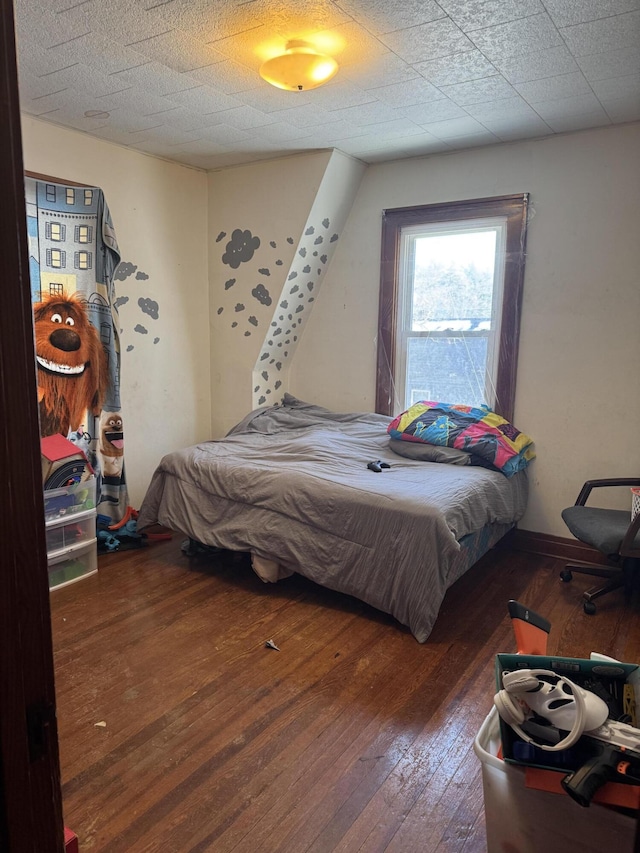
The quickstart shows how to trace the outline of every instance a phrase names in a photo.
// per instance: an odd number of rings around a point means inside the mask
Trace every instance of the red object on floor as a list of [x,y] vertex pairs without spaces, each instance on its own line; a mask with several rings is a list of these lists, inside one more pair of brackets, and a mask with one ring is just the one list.
[[66,827],[64,829],[65,853],[79,853],[78,839],[76,834]]

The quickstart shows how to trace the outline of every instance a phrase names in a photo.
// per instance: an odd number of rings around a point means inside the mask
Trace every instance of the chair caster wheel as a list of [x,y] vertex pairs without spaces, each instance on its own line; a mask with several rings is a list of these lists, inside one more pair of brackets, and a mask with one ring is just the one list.
[[573,576],[571,571],[565,569],[560,572],[560,577],[562,581],[566,583],[571,581]]
[[583,605],[583,609],[586,615],[594,615],[596,612],[596,605],[591,601],[585,601]]

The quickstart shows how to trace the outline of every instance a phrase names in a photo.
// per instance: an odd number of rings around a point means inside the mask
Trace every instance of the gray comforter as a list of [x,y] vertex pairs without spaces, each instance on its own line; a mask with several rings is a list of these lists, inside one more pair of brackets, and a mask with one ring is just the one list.
[[[392,453],[386,429],[391,418],[371,413],[334,413],[286,395],[282,404],[251,413],[223,439],[206,442],[165,455],[154,474],[139,513],[138,530],[158,522],[208,545],[251,553],[299,573],[324,586],[350,594],[398,618],[422,643],[428,637],[447,589],[459,576],[453,569],[460,550],[459,539],[488,525],[511,525],[524,514],[528,487],[524,471],[511,478],[485,468],[413,461]],[[367,463],[380,458],[392,467],[379,473],[367,469]]]

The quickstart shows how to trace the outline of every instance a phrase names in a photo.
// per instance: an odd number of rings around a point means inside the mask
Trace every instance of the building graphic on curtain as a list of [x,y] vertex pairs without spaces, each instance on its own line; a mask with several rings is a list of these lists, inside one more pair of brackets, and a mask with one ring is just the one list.
[[96,475],[98,512],[116,522],[124,517],[128,503],[124,464],[124,430],[120,399],[120,345],[113,279],[121,257],[104,194],[99,188],[68,186],[27,177],[25,183],[30,272],[33,305],[41,437],[60,433],[78,446],[86,455]]

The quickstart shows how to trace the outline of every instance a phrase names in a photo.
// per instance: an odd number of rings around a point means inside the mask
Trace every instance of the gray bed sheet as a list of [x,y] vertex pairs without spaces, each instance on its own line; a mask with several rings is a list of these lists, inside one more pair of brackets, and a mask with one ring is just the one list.
[[[409,628],[419,642],[424,642],[432,629],[447,588],[458,578],[453,569],[461,547],[458,540],[488,525],[512,525],[524,515],[527,499],[527,479],[524,470],[511,478],[485,468],[408,460],[390,451],[386,429],[392,418],[372,413],[336,413],[285,394],[282,404],[252,412],[223,439],[209,441],[165,455],[155,472],[139,512],[138,530],[158,522],[207,545],[249,553],[277,563],[322,585],[356,597],[391,615]],[[367,469],[367,462],[380,459],[392,466],[379,473]]]

